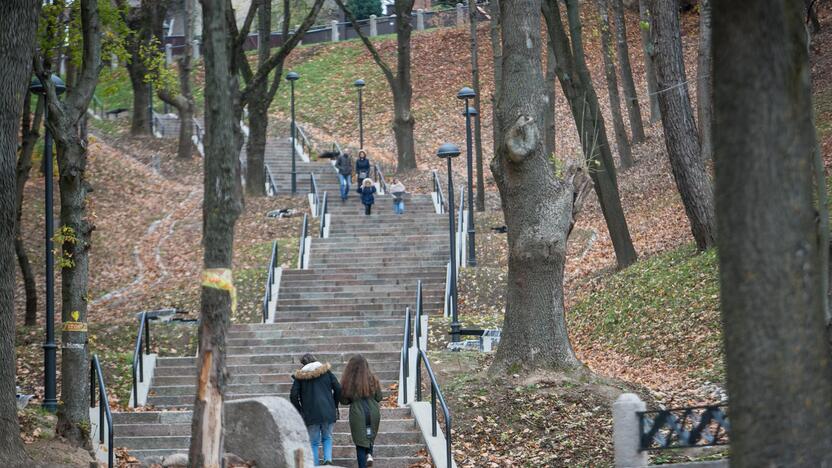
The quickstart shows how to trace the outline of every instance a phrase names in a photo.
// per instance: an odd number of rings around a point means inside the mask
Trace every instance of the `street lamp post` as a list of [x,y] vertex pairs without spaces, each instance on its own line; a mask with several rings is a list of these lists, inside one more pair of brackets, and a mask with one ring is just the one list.
[[299,74],[291,70],[286,76],[286,79],[290,82],[291,94],[290,103],[291,109],[291,148],[292,154],[291,177],[291,193],[295,194],[297,189],[296,186],[296,147],[295,143],[296,137],[295,107],[294,88],[294,82],[299,79]]
[[[47,125],[49,107],[45,97],[46,88],[39,78],[34,77],[30,83],[30,91],[36,94],[44,95],[44,121],[45,125],[44,146],[45,210],[45,277],[46,300],[45,329],[46,335],[43,347],[44,351],[44,395],[43,408],[53,413],[57,411],[56,384],[56,347],[54,335],[54,269],[53,246],[54,229],[53,212],[53,179],[52,142],[51,134]],[[62,94],[67,89],[64,83],[58,76],[53,74],[50,78],[58,95]]]
[[460,149],[455,145],[450,143],[446,143],[441,145],[437,151],[437,156],[447,160],[448,183],[448,198],[449,208],[448,212],[449,222],[450,256],[449,254],[451,268],[450,295],[452,302],[452,315],[451,330],[452,342],[460,342],[460,324],[458,320],[457,301],[456,261],[455,250],[456,250],[454,220],[454,199],[452,169],[452,159],[460,155]]
[[473,267],[477,266],[475,244],[475,231],[473,201],[473,172],[472,131],[471,118],[478,115],[477,109],[468,106],[469,100],[477,96],[471,88],[463,87],[458,93],[457,98],[464,100],[464,110],[463,115],[465,116],[466,124],[467,176],[468,218],[467,238],[468,240],[468,254],[467,265]]
[[363,79],[359,79],[354,82],[355,87],[357,88],[358,94],[358,106],[359,128],[359,147],[363,149],[363,135],[363,95],[362,90],[365,85],[365,81]]

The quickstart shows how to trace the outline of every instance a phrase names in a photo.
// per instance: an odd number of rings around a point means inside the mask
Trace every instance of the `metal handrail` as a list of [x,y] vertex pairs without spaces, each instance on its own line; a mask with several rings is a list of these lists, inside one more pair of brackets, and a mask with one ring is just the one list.
[[276,240],[273,242],[271,255],[268,268],[268,274],[264,296],[263,305],[263,324],[268,320],[268,310],[272,297],[271,293],[274,282],[274,271],[278,253],[278,244]]
[[[144,369],[143,358],[141,350],[143,342],[145,346],[145,354],[150,354],[150,332],[149,319],[146,312],[142,312],[139,316],[139,325],[133,357],[132,368],[132,382],[133,406],[138,408],[138,386],[139,382],[144,382]],[[138,381],[137,378],[137,367],[138,369]]]
[[387,185],[382,171],[379,165],[375,163],[374,167],[375,177],[375,182],[378,183],[382,194],[387,193]]
[[431,394],[432,436],[437,437],[438,422],[436,405],[438,400],[442,410],[445,422],[446,455],[446,467],[451,468],[453,465],[451,415],[440,388],[427,356],[425,350],[419,349],[418,351],[416,365],[416,401],[422,401],[421,382],[421,366],[423,361],[430,380]]
[[315,209],[313,214],[313,218],[319,216],[320,201],[318,187],[316,179],[314,173],[310,173],[310,191],[309,193],[313,194],[314,205]]
[[307,254],[305,247],[306,242],[305,241],[308,231],[308,215],[304,214],[300,239],[298,265],[298,269],[304,269],[304,258]]
[[328,192],[324,192],[323,196],[323,200],[321,206],[321,211],[319,214],[319,237],[324,239],[325,235],[325,230],[328,226],[327,222],[328,202]]
[[[307,155],[311,155],[313,148],[312,144],[300,125],[295,122],[294,124],[294,128],[296,132],[296,141],[300,141],[302,153],[306,153]],[[290,128],[291,130],[291,123]]]
[[463,186],[460,192],[460,196],[458,212],[458,217],[456,226],[457,232],[457,238],[455,255],[457,268],[456,271],[458,280],[458,275],[464,259],[464,250],[467,243],[464,237],[467,234],[463,225],[464,220],[465,192],[467,187]]
[[411,322],[411,314],[410,307],[406,307],[405,316],[403,343],[401,357],[402,381],[402,388],[403,394],[402,403],[406,405],[408,402],[408,384],[409,374],[410,352]]
[[436,171],[432,171],[433,185],[433,190],[437,195],[438,202],[440,206],[440,214],[445,213],[446,206],[445,204],[444,197],[440,180]]
[[108,468],[114,468],[114,446],[113,421],[104,379],[97,354],[93,354],[90,364],[90,408],[94,408],[96,404],[96,380],[100,398],[99,401],[99,443],[103,445],[104,439],[103,424],[105,420],[107,425],[108,463]]
[[275,182],[274,178],[268,165],[264,164],[264,170],[266,185],[266,195],[271,197],[277,195],[277,186]]

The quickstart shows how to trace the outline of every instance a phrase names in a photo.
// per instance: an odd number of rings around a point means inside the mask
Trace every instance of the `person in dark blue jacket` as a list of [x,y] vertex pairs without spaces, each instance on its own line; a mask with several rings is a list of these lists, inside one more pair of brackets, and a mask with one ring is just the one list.
[[365,214],[370,216],[372,207],[374,203],[374,193],[376,192],[376,188],[373,183],[371,179],[368,178],[363,181],[362,185],[358,188],[357,192],[360,194],[361,200],[365,207]]
[[369,177],[370,171],[370,162],[365,151],[361,149],[358,154],[358,159],[356,160],[355,169],[358,188],[362,187],[363,180]]
[[338,402],[341,397],[341,385],[331,371],[331,366],[320,362],[312,355],[307,353],[301,359],[302,368],[292,375],[293,383],[290,393],[290,401],[302,416],[308,429],[315,466],[319,465],[318,458],[318,447],[322,444],[323,452],[323,465],[332,465],[333,428],[338,416]]

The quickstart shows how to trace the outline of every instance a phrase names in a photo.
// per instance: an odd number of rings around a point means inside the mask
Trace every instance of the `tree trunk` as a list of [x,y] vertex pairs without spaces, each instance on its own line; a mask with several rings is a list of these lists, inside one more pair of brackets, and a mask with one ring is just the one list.
[[640,106],[633,78],[633,74],[629,57],[626,28],[626,20],[622,0],[612,0],[613,12],[615,18],[616,34],[616,48],[620,69],[622,85],[625,97],[625,101],[628,111],[629,120],[632,137],[632,143],[637,144],[643,142],[645,137]]
[[490,36],[493,59],[494,89],[492,100],[492,158],[497,155],[497,150],[501,139],[496,121],[496,107],[499,100],[499,94],[502,87],[502,45],[500,41],[502,31],[500,11],[500,0],[490,0],[490,7],[491,20],[490,27]]
[[700,0],[699,7],[700,21],[696,85],[697,97],[697,107],[701,157],[704,161],[711,160],[713,155],[712,140],[713,111],[712,70],[712,59],[711,0]]
[[205,80],[205,113],[206,123],[203,224],[204,266],[201,299],[201,317],[198,335],[197,380],[197,392],[193,409],[189,457],[189,467],[221,467],[224,451],[224,413],[223,404],[227,374],[225,366],[226,347],[225,342],[235,297],[231,275],[234,226],[241,210],[241,195],[238,184],[240,137],[239,120],[234,109],[239,109],[239,86],[234,68],[232,37],[226,17],[230,3],[223,0],[201,0],[203,13],[203,32]]
[[151,135],[151,122],[149,113],[150,99],[150,89],[144,78],[147,73],[147,68],[142,64],[138,54],[138,48],[131,50],[131,56],[130,60],[126,65],[130,79],[132,88],[132,103],[131,136]]
[[412,21],[412,12],[414,0],[395,0],[396,18],[397,44],[397,63],[396,84],[393,88],[394,102],[394,132],[397,145],[398,162],[397,167],[398,172],[417,168],[416,162],[414,132],[415,120],[411,111],[412,90],[411,69],[411,36],[413,28]]
[[658,94],[667,150],[677,188],[681,196],[694,238],[700,251],[714,246],[716,231],[714,216],[713,193],[709,177],[700,154],[700,148],[686,81],[681,40],[678,9],[672,3],[661,0],[653,0],[651,10],[654,16],[654,21],[656,56],[656,68],[659,88],[663,91]]
[[638,3],[640,15],[640,27],[644,58],[645,70],[650,107],[650,124],[654,123],[661,119],[661,114],[657,96],[658,88],[654,59],[654,48],[653,29],[654,21],[653,16],[649,8],[649,0],[639,0]]
[[[264,171],[265,163],[265,150],[267,138],[268,116],[268,105],[270,101],[266,99],[268,91],[268,81],[264,81],[251,89],[251,98],[248,103],[249,117],[249,133],[246,145],[246,195],[251,196],[266,196]],[[271,1],[261,1],[258,13],[258,64],[263,64],[268,60],[270,53],[271,9]]]
[[731,397],[731,465],[739,467],[780,466],[830,466],[832,454],[832,370],[824,334],[821,272],[811,158],[817,144],[812,113],[809,58],[807,54],[803,4],[779,0],[775,2],[713,2],[715,123],[713,127],[721,290],[721,304],[728,391]]
[[141,56],[141,46],[149,46],[154,37],[158,41],[158,45],[162,46],[163,36],[164,2],[160,0],[141,1],[138,7],[131,7],[126,17],[126,23],[132,34],[125,43],[126,48],[130,55],[129,61],[126,65],[129,73],[133,95],[133,103],[131,129],[131,135],[151,135],[151,127],[150,106],[152,97],[149,85],[145,80],[149,71]]
[[476,210],[481,212],[485,210],[485,196],[484,173],[481,120],[482,116],[479,75],[478,54],[478,16],[476,0],[468,0],[469,21],[471,36],[472,85],[476,95],[474,99],[474,106],[478,113],[477,117],[473,119],[474,129],[474,136],[476,171]]
[[556,150],[556,97],[555,86],[557,81],[556,68],[556,59],[554,51],[554,45],[550,38],[547,41],[547,52],[545,82],[545,87],[546,105],[544,119],[544,152],[548,157],[554,155]]
[[608,17],[606,0],[596,0],[599,12],[599,26],[601,33],[601,52],[603,57],[605,74],[616,141],[622,171],[634,165],[621,111],[619,94],[615,66],[615,60],[610,46],[612,42],[612,36],[610,32],[610,25]]
[[567,0],[567,9],[572,41],[570,50],[570,42],[560,18],[559,6],[555,0],[545,0],[543,4],[543,13],[545,17],[548,33],[555,47],[556,61],[556,71],[564,93],[569,103],[579,134],[584,154],[615,251],[618,267],[624,268],[635,262],[637,257],[629,232],[619,195],[613,160],[600,107],[587,69],[582,46],[579,5],[576,0]]
[[22,143],[16,169],[16,223],[14,244],[19,266],[24,283],[26,298],[26,306],[24,323],[27,327],[37,325],[37,293],[36,280],[26,251],[21,232],[21,226],[24,190],[30,174],[34,149],[39,137],[39,130],[42,124],[43,110],[43,99],[38,97],[34,119],[30,119],[31,93],[27,92],[23,108],[23,115],[21,129]]
[[803,0],[806,8],[807,21],[811,26],[811,34],[816,34],[820,33],[821,27],[817,13],[817,4],[820,2],[817,0]]
[[14,292],[15,275],[14,258],[14,239],[17,231],[16,186],[16,160],[22,108],[30,77],[37,25],[41,2],[29,0],[10,0],[0,3],[0,50],[4,51],[3,58],[0,62],[0,74],[4,79],[4,84],[0,89],[0,459],[7,465],[22,465],[28,460],[20,436],[15,393],[16,378]]
[[580,364],[571,347],[564,318],[563,297],[563,275],[566,256],[565,248],[571,218],[573,195],[571,183],[555,177],[544,150],[544,79],[541,68],[540,1],[502,0],[500,6],[502,23],[503,74],[511,74],[511,82],[502,82],[494,123],[505,137],[499,144],[491,166],[500,194],[508,232],[509,267],[507,281],[507,303],[502,341],[489,372],[513,373],[520,369],[536,369],[541,368],[567,370],[579,368]]

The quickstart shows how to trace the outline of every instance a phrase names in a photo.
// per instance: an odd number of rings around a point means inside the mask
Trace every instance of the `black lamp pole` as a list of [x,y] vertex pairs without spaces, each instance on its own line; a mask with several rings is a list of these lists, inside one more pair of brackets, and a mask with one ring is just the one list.
[[363,149],[364,145],[363,144],[363,99],[362,90],[365,85],[364,79],[357,79],[354,83],[358,91],[358,106],[359,128],[359,147]]
[[475,92],[470,88],[464,86],[458,93],[457,97],[464,100],[464,110],[463,115],[465,116],[466,124],[467,175],[468,219],[467,237],[468,241],[468,252],[467,265],[473,267],[477,266],[475,244],[475,231],[473,201],[473,170],[472,131],[471,118],[479,115],[476,109],[468,106],[469,100],[476,96]]
[[290,82],[291,94],[290,103],[291,101],[291,148],[292,154],[291,177],[291,193],[295,194],[297,190],[296,185],[296,149],[295,145],[296,137],[295,107],[294,88],[294,82],[299,79],[298,73],[291,71],[287,74],[286,79]]
[[[30,91],[34,93],[44,95],[44,121],[45,125],[44,146],[45,210],[45,256],[46,292],[45,341],[43,345],[44,353],[44,395],[43,408],[52,413],[57,412],[56,381],[56,347],[54,335],[54,269],[53,246],[54,229],[53,210],[53,175],[52,138],[47,123],[48,119],[48,104],[45,100],[46,88],[39,78],[32,78],[30,85]],[[62,94],[66,88],[64,82],[56,75],[51,75],[50,79],[53,84],[58,95]]]
[[459,156],[460,151],[457,146],[450,143],[445,143],[438,148],[437,153],[437,157],[447,159],[449,201],[449,209],[448,213],[449,219],[450,259],[451,270],[450,293],[452,303],[452,315],[451,330],[452,342],[460,342],[460,324],[458,320],[457,302],[456,267],[456,257],[455,253],[456,247],[454,221],[454,197],[452,171],[452,158]]

